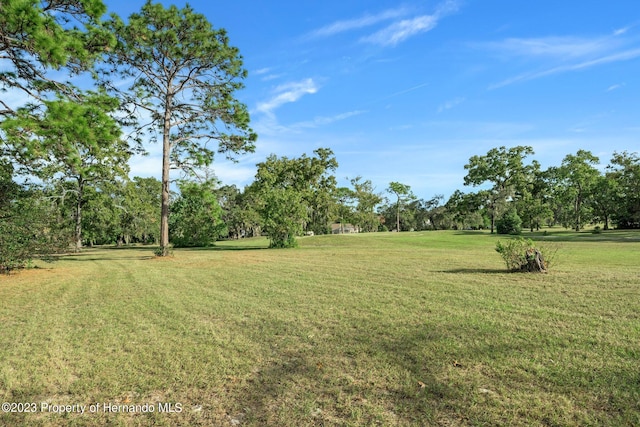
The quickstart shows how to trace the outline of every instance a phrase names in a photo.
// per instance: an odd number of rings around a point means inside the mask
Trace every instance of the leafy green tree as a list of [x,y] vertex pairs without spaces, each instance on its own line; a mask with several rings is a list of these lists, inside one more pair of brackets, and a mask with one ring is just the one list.
[[308,220],[309,208],[303,197],[303,192],[308,190],[300,170],[300,162],[296,159],[290,159],[286,157],[279,158],[272,154],[265,161],[258,164],[255,182],[244,192],[252,194],[264,228],[270,238],[270,247],[279,248],[296,246],[295,236],[302,234],[305,224]]
[[430,227],[435,230],[442,229],[446,228],[444,224],[446,221],[446,214],[447,214],[445,206],[443,205],[444,195],[440,194],[434,196],[430,199],[424,202],[424,208],[426,209],[426,213],[428,217]]
[[315,232],[326,233],[329,226],[336,183],[335,177],[330,173],[337,168],[337,163],[331,150],[321,148],[314,151],[315,157],[307,157],[304,153],[301,157],[290,159],[286,157],[279,158],[274,155],[269,156],[265,162],[259,163],[255,181],[250,191],[255,195],[259,205],[258,211],[263,219],[265,230],[269,234],[272,247],[285,247],[294,244],[296,235],[301,234],[305,227]]
[[119,245],[135,242],[140,243],[159,243],[160,202],[161,184],[159,180],[152,177],[147,178],[135,177],[131,180],[120,180],[102,183],[96,192],[94,197],[89,197],[86,209],[87,214],[82,217],[87,220],[82,230],[88,231],[87,239],[97,235],[96,240],[102,243],[115,243]]
[[218,201],[222,210],[222,219],[227,228],[227,237],[237,239],[247,237],[255,237],[260,235],[262,225],[260,216],[256,208],[260,203],[258,202],[259,196],[256,192],[252,191],[253,187],[248,187],[242,192],[234,185],[225,185],[216,190]]
[[615,181],[617,193],[615,197],[617,201],[617,207],[614,216],[614,220],[618,228],[640,228],[640,156],[636,153],[625,152],[621,153],[614,153],[608,169],[607,177]]
[[295,237],[302,234],[304,221],[308,214],[306,206],[301,194],[291,187],[273,187],[263,189],[262,205],[258,208],[263,220],[265,230],[269,236],[271,248],[288,248],[298,246]]
[[390,182],[387,192],[392,194],[396,196],[396,202],[395,206],[396,212],[396,231],[401,231],[400,224],[400,214],[402,206],[408,201],[414,199],[415,197],[411,191],[410,185],[403,184],[398,182]]
[[519,217],[515,208],[512,208],[505,212],[502,216],[496,223],[497,234],[512,234],[516,235],[521,233],[522,229],[522,221],[520,217]]
[[559,197],[562,204],[571,207],[565,211],[566,213],[563,217],[563,224],[567,227],[573,227],[574,231],[579,231],[584,225],[593,220],[592,200],[597,182],[600,172],[596,169],[595,165],[599,164],[599,159],[590,152],[583,150],[580,150],[574,155],[569,154],[563,159],[562,164],[557,170],[558,176],[560,180],[560,186]]
[[354,223],[354,208],[352,205],[353,198],[354,196],[352,190],[346,187],[338,187],[335,192],[336,203],[334,205],[334,216],[336,220],[340,225],[340,233],[344,234],[344,227],[345,223]]
[[77,249],[82,248],[82,210],[85,188],[96,183],[113,180],[117,177],[125,177],[128,171],[127,161],[131,154],[128,145],[120,138],[121,132],[119,126],[111,116],[118,106],[117,101],[101,92],[88,92],[80,102],[64,98],[44,102],[45,110],[41,112],[28,108],[19,108],[15,116],[4,121],[1,125],[17,161],[30,173],[45,181],[62,180],[74,182],[75,203],[74,216],[74,241]]
[[522,225],[528,227],[532,233],[535,228],[539,230],[541,226],[554,216],[549,204],[550,194],[546,171],[541,171],[539,162],[533,161],[527,173],[526,177],[513,202],[516,208],[517,214],[522,220]]
[[176,246],[202,247],[211,245],[217,239],[219,235],[225,232],[225,225],[221,218],[222,211],[218,203],[215,187],[216,182],[211,179],[201,183],[186,181],[179,182],[180,195],[171,205],[172,214],[170,220],[170,233],[173,241]]
[[490,203],[491,195],[488,191],[481,191],[477,193],[464,193],[457,189],[450,197],[445,205],[445,211],[447,215],[446,219],[451,222],[450,226],[459,229],[482,229],[486,227],[487,220],[485,214],[486,210],[485,206]]
[[329,234],[332,220],[331,214],[335,200],[334,196],[337,188],[336,178],[333,174],[338,167],[338,163],[332,150],[325,148],[314,149],[314,156],[308,157],[304,154],[295,161],[298,175],[295,186],[301,192],[309,210],[309,217],[305,229],[316,234]]
[[527,173],[531,167],[524,164],[524,159],[528,156],[534,154],[533,149],[528,146],[518,146],[507,149],[503,146],[498,148],[493,148],[484,156],[473,156],[464,167],[468,172],[464,179],[464,185],[472,185],[477,186],[488,182],[493,184],[489,192],[490,197],[487,207],[491,220],[491,233],[494,233],[496,220],[506,208],[507,200],[515,196],[516,192],[521,189],[524,184]]
[[240,221],[238,221],[238,214],[240,210],[239,202],[240,190],[234,185],[223,185],[215,190],[218,203],[222,211],[221,219],[226,226],[227,232],[227,237],[236,238],[240,238],[242,234],[241,225]]
[[127,181],[125,187],[125,195],[120,208],[121,216],[126,215],[128,221],[121,220],[123,237],[131,236],[135,241],[143,243],[159,243],[159,237],[160,209],[161,183],[158,179],[153,177],[141,178],[143,177],[134,177],[132,181]]
[[370,232],[377,231],[380,221],[379,215],[376,212],[376,207],[382,203],[383,198],[380,194],[375,192],[375,188],[370,180],[362,180],[362,177],[358,176],[350,180],[353,189],[351,193],[352,198],[355,203],[355,210],[352,214],[352,220],[354,224],[359,227],[360,231]]
[[131,15],[126,23],[114,15],[106,25],[116,35],[117,45],[111,58],[114,67],[106,71],[105,84],[115,91],[113,74],[117,73],[124,79],[134,81],[126,92],[120,92],[128,105],[147,111],[151,120],[143,124],[139,128],[150,130],[151,137],[157,137],[155,131],[160,130],[163,148],[160,241],[161,253],[166,256],[169,242],[169,175],[171,166],[192,172],[196,168],[207,166],[213,161],[214,151],[206,144],[210,141],[217,141],[218,151],[232,158],[236,154],[253,151],[256,134],[249,128],[249,116],[246,106],[234,99],[234,93],[243,87],[242,80],[248,75],[242,67],[242,59],[237,48],[231,47],[225,30],[213,28],[204,15],[196,13],[189,5],[180,10],[175,6],[166,7],[146,1],[140,12]]
[[624,197],[621,197],[621,194],[619,182],[615,179],[615,174],[609,172],[605,174],[597,177],[591,202],[593,207],[594,220],[604,223],[604,230],[609,230],[611,220],[616,214],[616,212],[620,212],[620,208],[623,204]]
[[115,242],[120,232],[120,211],[116,206],[116,200],[111,194],[91,186],[84,188],[83,204],[82,227],[83,239],[89,246],[109,244]]

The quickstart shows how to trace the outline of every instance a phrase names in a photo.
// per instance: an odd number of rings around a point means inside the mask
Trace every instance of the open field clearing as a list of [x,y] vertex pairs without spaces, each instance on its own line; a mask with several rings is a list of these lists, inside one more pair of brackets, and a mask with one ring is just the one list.
[[[169,259],[153,258],[153,248],[96,248],[63,257],[54,264],[37,263],[38,268],[0,277],[0,402],[34,403],[37,413],[0,412],[0,425],[55,426],[238,425],[242,426],[393,425],[640,426],[640,233],[616,232],[598,234],[553,232],[538,236],[559,249],[549,274],[508,273],[494,248],[497,237],[481,232],[436,232],[319,236],[300,239],[300,247],[292,250],[265,250],[266,239],[220,242],[216,248],[179,250]],[[65,404],[75,413],[52,413]]]

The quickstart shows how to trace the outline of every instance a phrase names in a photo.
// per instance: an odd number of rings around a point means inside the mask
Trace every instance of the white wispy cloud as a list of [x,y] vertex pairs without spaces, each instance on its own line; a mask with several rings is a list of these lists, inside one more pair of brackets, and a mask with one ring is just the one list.
[[390,99],[419,89],[424,87],[428,85],[430,83],[425,82],[415,86],[399,91],[393,93],[373,100],[363,105],[369,105]]
[[456,98],[448,101],[444,103],[439,106],[437,112],[440,113],[453,108],[458,105],[465,101],[465,97],[458,97]]
[[371,35],[362,38],[361,41],[376,44],[383,46],[395,46],[400,42],[414,35],[431,30],[437,25],[437,18],[431,15],[425,15],[414,18],[396,22],[385,28]]
[[284,104],[295,102],[305,95],[310,94],[315,94],[318,90],[318,85],[311,77],[303,80],[295,82],[290,82],[279,86],[274,89],[274,95],[269,100],[259,103],[258,104],[256,110],[267,115],[272,115],[274,110]]
[[283,74],[268,74],[261,78],[262,81],[268,81],[277,79],[283,76]]
[[628,31],[634,26],[632,25],[624,27],[614,30],[613,35],[615,36],[619,36],[624,34],[628,32]]
[[584,70],[589,68],[611,63],[630,60],[640,57],[640,49],[637,38],[624,36],[631,27],[627,27],[613,31],[610,35],[589,37],[558,36],[531,38],[508,38],[500,41],[476,44],[475,47],[492,52],[503,59],[510,60],[517,57],[520,63],[529,64],[533,69],[505,79],[489,86],[490,90],[522,82],[562,73]]
[[394,46],[403,41],[415,35],[429,31],[436,27],[440,19],[459,10],[459,2],[455,0],[448,0],[439,4],[434,13],[430,15],[422,15],[394,22],[385,28],[370,35],[361,38],[362,42],[377,44],[383,46]]
[[621,88],[625,86],[625,83],[620,83],[622,84],[615,84],[608,87],[606,91],[608,92],[616,90]]
[[397,18],[406,14],[408,9],[402,8],[398,8],[396,9],[390,9],[374,15],[367,14],[361,17],[353,19],[337,21],[314,31],[309,34],[309,37],[326,37],[331,36],[348,31],[358,29],[377,24],[377,23]]
[[264,67],[254,71],[255,74],[258,75],[266,74],[270,72],[271,70],[272,69],[268,67]]
[[544,37],[540,38],[509,38],[499,42],[488,43],[483,46],[505,55],[527,57],[553,57],[565,59],[584,57],[590,55],[595,55],[610,51],[620,45],[618,41],[610,37],[596,38],[560,37]]
[[631,60],[640,57],[640,48],[637,48],[614,53],[596,58],[575,63],[557,66],[540,71],[524,73],[491,85],[489,87],[490,90],[510,85],[518,82],[522,82],[561,73],[582,70],[597,66],[610,63]]
[[335,122],[344,120],[354,116],[360,115],[367,112],[364,110],[357,110],[353,111],[347,112],[331,116],[319,116],[310,121],[300,122],[290,126],[291,129],[296,130],[302,129],[315,128],[328,125]]

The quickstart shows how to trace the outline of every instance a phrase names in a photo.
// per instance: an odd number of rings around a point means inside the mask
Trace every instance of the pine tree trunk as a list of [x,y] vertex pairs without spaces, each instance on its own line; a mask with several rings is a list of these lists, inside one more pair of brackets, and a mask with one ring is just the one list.
[[75,226],[74,235],[75,247],[75,251],[80,251],[82,247],[82,203],[84,182],[82,178],[78,178],[78,190],[76,202],[75,213]]
[[165,107],[163,134],[163,154],[162,177],[161,208],[161,219],[160,242],[161,256],[167,256],[169,251],[169,211],[170,195],[169,191],[170,183],[170,152],[171,148],[170,141],[171,97],[167,96]]

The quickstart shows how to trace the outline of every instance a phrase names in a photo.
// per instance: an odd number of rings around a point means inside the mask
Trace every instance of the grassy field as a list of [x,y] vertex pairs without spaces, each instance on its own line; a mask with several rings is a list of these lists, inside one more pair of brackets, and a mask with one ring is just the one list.
[[266,251],[266,239],[223,242],[211,249],[176,250],[172,259],[153,258],[153,248],[97,248],[62,257],[58,262],[0,278],[0,402],[15,403],[7,409],[15,411],[36,408],[36,413],[0,412],[0,426],[162,425],[279,426],[486,426],[629,426],[640,425],[640,234],[627,232],[581,233],[555,232],[535,234],[559,250],[549,274],[508,273],[494,248],[497,237],[481,232],[424,232],[310,237],[301,239],[299,249]]

